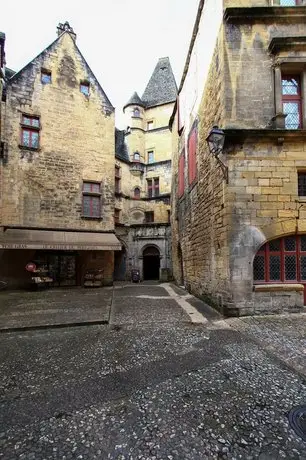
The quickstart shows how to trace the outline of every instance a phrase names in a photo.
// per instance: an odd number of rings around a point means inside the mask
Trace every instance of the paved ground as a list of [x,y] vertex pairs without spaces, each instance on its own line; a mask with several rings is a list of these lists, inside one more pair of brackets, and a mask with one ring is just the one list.
[[268,336],[271,330],[280,347],[282,329],[300,353],[303,346],[302,338],[305,318],[302,314],[294,324],[285,317],[275,317],[270,324],[262,318],[233,322],[225,321],[205,305],[201,306],[203,317],[192,308],[193,299],[167,285],[122,287],[115,289],[109,324],[22,332],[9,332],[0,335],[0,374],[2,379],[0,389],[0,458],[7,459],[181,459],[306,459],[306,444],[289,428],[287,414],[292,407],[306,402],[306,380],[264,350],[266,345],[258,342],[258,338]]

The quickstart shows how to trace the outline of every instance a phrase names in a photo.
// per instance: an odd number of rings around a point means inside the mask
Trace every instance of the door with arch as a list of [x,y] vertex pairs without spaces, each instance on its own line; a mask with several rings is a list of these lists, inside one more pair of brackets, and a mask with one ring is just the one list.
[[298,283],[304,285],[304,305],[306,305],[306,235],[298,235],[294,234],[267,242],[259,249],[254,259],[253,267],[254,279],[254,284],[260,284],[267,283],[272,284],[287,283]]
[[159,280],[160,278],[160,253],[158,249],[154,246],[149,246],[143,250],[143,279],[146,280]]

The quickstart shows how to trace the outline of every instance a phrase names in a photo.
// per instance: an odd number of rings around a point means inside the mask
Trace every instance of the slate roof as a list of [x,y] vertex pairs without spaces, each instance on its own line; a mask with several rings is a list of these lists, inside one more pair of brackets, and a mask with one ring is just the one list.
[[130,99],[129,100],[125,105],[123,108],[123,110],[130,105],[138,105],[144,107],[144,103],[143,102],[139,96],[137,92],[134,92]]
[[15,71],[7,67],[5,69],[5,77],[9,79],[10,78],[16,73]]
[[129,163],[130,162],[128,150],[127,145],[125,141],[125,132],[126,131],[115,128],[115,157],[121,160]]
[[156,66],[147,86],[141,99],[147,108],[176,101],[177,93],[177,87],[175,79],[170,62],[169,57],[163,57],[165,58],[160,58]]

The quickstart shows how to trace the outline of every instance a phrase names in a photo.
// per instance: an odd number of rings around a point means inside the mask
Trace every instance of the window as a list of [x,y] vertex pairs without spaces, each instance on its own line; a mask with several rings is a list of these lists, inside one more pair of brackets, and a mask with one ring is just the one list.
[[153,163],[154,161],[154,151],[148,151],[148,163]]
[[134,199],[140,199],[140,188],[136,187],[134,190]]
[[302,113],[301,92],[300,75],[282,75],[282,96],[283,112],[287,115],[285,119],[285,129],[298,129],[302,127]]
[[116,224],[120,223],[120,209],[115,208],[114,213],[114,223]]
[[139,162],[140,160],[140,156],[139,152],[134,152],[133,157],[133,161],[135,161]]
[[298,172],[298,195],[302,197],[303,196],[305,196],[306,198],[306,172]]
[[280,0],[280,6],[295,6],[299,3],[298,2],[297,0]]
[[262,246],[257,253],[254,259],[253,268],[254,284],[267,283],[276,283],[283,282],[287,283],[301,281],[306,281],[306,236],[294,234],[286,237],[270,241]]
[[153,223],[154,221],[154,212],[152,211],[147,211],[149,212],[145,212],[145,223]]
[[154,179],[149,179],[147,180],[148,188],[148,197],[150,198],[154,197],[159,196],[159,178],[152,178]]
[[96,182],[83,182],[83,196],[82,209],[82,213],[84,217],[97,218],[101,218],[101,184]]
[[46,70],[42,69],[41,72],[41,82],[44,84],[50,84],[51,82],[51,71]]
[[193,184],[195,181],[197,177],[197,164],[196,160],[197,144],[197,127],[195,124],[189,135],[188,142],[188,173],[189,185]]
[[89,96],[89,87],[90,87],[89,83],[90,82],[84,81],[80,83],[80,88],[81,94],[82,92],[85,96]]
[[148,131],[153,129],[154,125],[154,123],[151,119],[151,121],[148,121],[147,124],[147,129]]
[[135,108],[133,111],[133,116],[139,118],[140,118],[140,112],[139,108]]
[[178,196],[181,197],[184,193],[185,186],[184,185],[184,179],[185,161],[185,152],[184,150],[179,159],[178,181]]
[[115,166],[115,193],[120,193],[121,189],[121,180],[120,167],[116,165]]
[[26,115],[22,115],[21,126],[21,145],[28,148],[39,149],[39,139],[40,121],[39,117],[35,116]]

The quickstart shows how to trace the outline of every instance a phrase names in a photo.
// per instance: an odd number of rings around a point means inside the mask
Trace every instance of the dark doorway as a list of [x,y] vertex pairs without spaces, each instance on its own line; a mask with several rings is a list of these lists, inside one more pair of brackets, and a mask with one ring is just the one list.
[[62,251],[63,252],[42,252],[38,251],[35,258],[41,265],[45,265],[47,267],[50,277],[54,279],[53,286],[76,286],[76,254]]
[[144,280],[159,280],[160,276],[160,255],[159,251],[156,247],[152,246],[146,248],[143,252],[143,276]]
[[121,246],[124,248],[120,251],[115,251],[114,270],[114,280],[117,281],[124,281],[126,278],[126,250],[124,246]]

